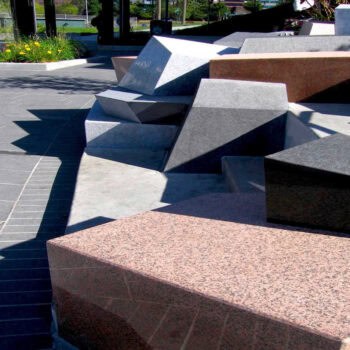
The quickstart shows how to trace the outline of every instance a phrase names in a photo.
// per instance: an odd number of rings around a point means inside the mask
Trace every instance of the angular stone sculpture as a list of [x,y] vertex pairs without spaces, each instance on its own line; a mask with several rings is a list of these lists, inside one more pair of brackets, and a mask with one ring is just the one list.
[[319,227],[333,230],[350,231],[350,163],[349,159],[350,151],[350,137],[342,134],[336,134],[331,136],[307,143],[269,156],[265,158],[265,169],[267,204],[267,218],[272,221],[281,222],[302,226]]
[[234,79],[254,81],[286,83],[287,87],[288,97],[289,102],[297,102],[348,103],[350,102],[348,91],[350,83],[350,52],[293,52],[289,53],[268,53],[248,54],[228,55],[210,60],[210,77],[217,79]]
[[287,37],[263,38],[254,38],[246,39],[239,53],[268,53],[291,52],[336,51],[350,51],[350,36],[289,36]]
[[105,113],[112,116],[140,123],[155,121],[164,118],[185,113],[192,100],[192,96],[148,96],[121,88],[117,88],[113,90],[107,90],[95,96],[96,97]]
[[340,36],[345,35],[349,35],[350,33],[350,26],[349,22],[350,16],[350,6],[347,4],[340,4],[335,10],[335,34]]
[[214,57],[227,53],[235,53],[233,49],[222,46],[191,41],[153,36],[123,78],[118,86],[144,94],[160,96],[193,95],[197,88],[201,78],[205,78],[209,76],[209,60]]
[[220,172],[222,156],[239,155],[261,156],[273,153],[282,149],[284,144],[285,116],[288,106],[285,84],[276,84],[256,82],[210,79],[203,79],[201,83],[193,104],[172,150],[165,166],[165,171],[186,172],[202,172],[207,173]]
[[249,38],[260,38],[286,36],[294,35],[294,31],[279,31],[275,32],[266,32],[268,33],[260,32],[236,32],[222,38],[213,42],[217,45],[222,45],[234,48],[239,49],[241,48],[245,40]]

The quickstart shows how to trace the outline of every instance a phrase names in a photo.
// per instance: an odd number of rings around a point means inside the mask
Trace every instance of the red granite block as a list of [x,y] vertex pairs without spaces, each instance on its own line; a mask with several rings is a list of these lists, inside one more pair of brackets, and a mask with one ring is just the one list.
[[329,338],[322,335],[310,333],[300,329],[295,329],[291,328],[287,348],[295,350],[334,350],[341,349],[341,350],[350,348],[348,344],[348,348],[345,344],[342,345],[340,341],[336,339]]
[[255,325],[253,348],[261,350],[276,350],[285,349],[287,345],[289,334],[289,327],[287,323],[280,322],[263,317],[257,317]]
[[[265,223],[264,195],[258,194],[212,194],[99,226],[49,241],[50,264],[53,274],[55,299],[59,310],[59,323],[65,330],[65,334],[75,333],[76,313],[80,314],[79,302],[86,309],[98,307],[91,293],[81,298],[70,290],[77,287],[73,282],[65,282],[65,271],[77,266],[77,255],[85,256],[84,266],[89,266],[88,259],[97,260],[91,265],[98,278],[81,278],[81,291],[85,288],[98,292],[99,288],[103,291],[99,296],[117,300],[122,299],[138,304],[142,301],[170,308],[154,334],[149,336],[149,347],[157,349],[178,349],[185,344],[200,343],[205,330],[200,327],[201,312],[218,311],[217,323],[211,318],[211,328],[216,335],[224,318],[227,323],[221,337],[221,349],[263,348],[296,350],[303,349],[347,349],[350,335],[349,317],[350,313],[350,235]],[[136,329],[132,329],[133,338],[126,331],[132,311],[123,314],[112,308],[109,302],[98,309],[101,317],[115,318],[121,343],[129,341],[128,336],[143,344],[144,340]],[[100,316],[80,331],[94,344],[96,333],[90,336],[89,332],[101,333],[105,338],[110,336],[99,326]],[[115,280],[124,281],[129,297],[115,297],[121,293],[113,284]],[[67,254],[66,258],[60,260],[63,268],[54,260],[56,250]],[[75,306],[66,298],[62,298],[56,290],[63,291],[75,300]],[[138,321],[143,325],[148,316]]]
[[56,286],[52,286],[55,290],[55,301],[59,323],[59,335],[74,345],[81,349],[114,350],[142,350],[150,348],[134,330],[129,326],[125,320],[117,316],[115,313],[109,312],[93,303],[91,301],[69,293]]
[[231,349],[240,350],[253,349],[253,345],[255,329],[256,317],[255,315],[243,310],[238,309],[232,311],[227,317],[225,324],[223,335],[221,340],[220,349],[223,350],[227,350]]
[[157,349],[165,349],[169,350],[176,349],[180,349],[184,343],[186,337],[190,335],[191,326],[199,310],[193,308],[189,308],[174,306],[169,309],[164,320],[161,324],[157,332],[153,336],[150,340],[150,347]]
[[170,307],[165,305],[148,303],[141,303],[138,309],[134,315],[128,320],[129,325],[133,328],[142,339],[147,343],[152,336],[156,333],[164,317],[165,318]]
[[127,321],[136,313],[140,306],[140,304],[132,300],[109,298],[104,307],[107,311],[117,315],[119,317]]
[[[270,82],[281,83],[285,83],[287,87],[288,99],[291,102],[303,101],[314,97],[318,94],[337,85],[346,83],[350,76],[350,52],[337,51],[335,52],[299,52],[277,53],[264,53],[225,55],[215,58],[210,61],[210,78],[214,79],[227,79]],[[326,93],[323,99],[328,98],[328,102],[342,102],[337,94],[329,92],[327,97]]]
[[189,338],[187,342],[185,347],[187,350],[206,349],[218,349],[225,322],[225,315],[215,312],[205,312],[200,310],[195,320],[195,322]]

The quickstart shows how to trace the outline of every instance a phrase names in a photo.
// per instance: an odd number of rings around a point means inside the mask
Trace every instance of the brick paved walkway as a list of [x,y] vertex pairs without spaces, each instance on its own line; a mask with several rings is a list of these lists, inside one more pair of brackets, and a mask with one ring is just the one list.
[[102,91],[115,82],[115,77],[107,58],[105,62],[89,64],[84,66],[42,73],[0,72],[0,350],[41,349],[51,348],[52,342],[50,334],[51,320],[50,310],[51,290],[46,249],[46,240],[64,234],[74,191],[77,172],[84,145],[84,135],[83,122],[89,108],[94,100],[93,94]]

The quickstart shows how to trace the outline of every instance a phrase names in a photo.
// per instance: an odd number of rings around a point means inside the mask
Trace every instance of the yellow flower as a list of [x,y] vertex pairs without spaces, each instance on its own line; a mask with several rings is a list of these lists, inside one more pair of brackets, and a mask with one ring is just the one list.
[[51,55],[53,53],[51,52],[53,51],[49,50],[46,52]]
[[6,53],[10,53],[12,51],[10,49],[6,49],[5,51]]
[[58,53],[61,53],[63,51],[60,49],[58,49]]
[[37,41],[36,42],[35,40],[34,45],[38,47],[40,46],[40,43]]
[[18,53],[21,55],[25,55],[25,52],[21,51]]
[[26,49],[25,47],[26,51],[31,51],[30,47],[26,47]]

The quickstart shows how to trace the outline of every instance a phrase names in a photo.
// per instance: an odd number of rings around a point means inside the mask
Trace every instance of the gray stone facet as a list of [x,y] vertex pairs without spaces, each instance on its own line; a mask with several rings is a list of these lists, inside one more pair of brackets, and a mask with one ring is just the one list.
[[342,4],[338,6],[337,6],[335,10],[335,34],[338,35],[350,35],[350,5],[346,4]]
[[281,84],[215,79],[202,79],[200,86],[191,109],[188,114],[165,166],[165,171],[184,172],[220,172],[221,166],[221,157],[230,155],[261,156],[275,152],[283,149],[284,139],[285,117],[288,106],[285,84]]
[[94,148],[111,149],[134,149],[143,150],[164,151],[170,149],[176,137],[178,127],[174,125],[142,124],[123,120],[110,117],[104,113],[99,104],[99,102],[95,102],[86,119],[85,124],[87,150]]
[[197,88],[201,78],[205,78],[209,76],[209,61],[210,59],[223,54],[235,53],[235,50],[222,46],[169,38],[153,36],[120,82],[119,86],[142,94],[163,96],[188,95],[194,94]]
[[301,28],[299,32],[299,35],[309,35],[313,36],[317,35],[334,35],[335,33],[335,25],[332,23],[313,22],[311,21],[304,21]]
[[149,96],[119,88],[112,90],[107,90],[96,95],[96,97],[105,113],[114,117],[140,123],[146,123],[174,116],[177,116],[180,121],[192,101],[192,96]]
[[256,38],[246,39],[239,53],[268,53],[291,52],[301,52],[324,51],[350,51],[350,36],[289,36],[287,37],[263,38]]
[[228,47],[235,48],[239,50],[242,46],[245,40],[249,38],[257,38],[276,37],[283,36],[281,37],[294,35],[294,31],[279,31],[277,32],[269,32],[265,33],[261,32],[236,32],[222,38],[218,40],[214,41],[214,44],[219,45],[223,45]]
[[265,169],[267,204],[267,216],[268,220],[303,226],[316,227],[342,231],[350,231],[350,162],[349,158],[350,150],[350,137],[342,134],[336,134],[331,136],[307,143],[269,156],[265,158]]
[[222,171],[230,191],[243,193],[250,192],[264,192],[265,188],[264,171],[264,157],[252,157],[226,156],[222,158]]

